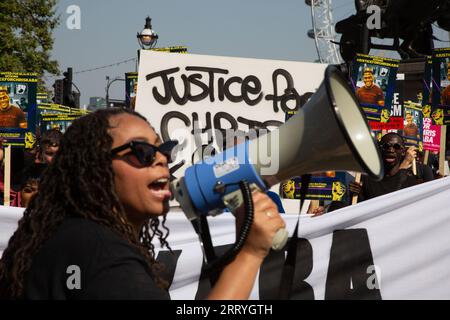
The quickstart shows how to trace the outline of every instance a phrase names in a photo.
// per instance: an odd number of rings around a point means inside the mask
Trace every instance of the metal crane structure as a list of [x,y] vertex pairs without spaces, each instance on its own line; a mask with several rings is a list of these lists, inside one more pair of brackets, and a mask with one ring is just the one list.
[[307,33],[310,38],[314,39],[318,55],[318,62],[329,64],[339,64],[343,62],[339,53],[339,49],[336,43],[336,35],[333,20],[332,0],[305,0],[306,5],[311,6],[311,16],[313,29],[310,29]]

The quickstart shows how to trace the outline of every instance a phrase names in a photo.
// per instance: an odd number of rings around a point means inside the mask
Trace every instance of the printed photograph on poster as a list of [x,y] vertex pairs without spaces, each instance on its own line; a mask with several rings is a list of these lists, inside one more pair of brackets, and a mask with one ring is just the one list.
[[354,88],[356,96],[360,103],[366,115],[367,120],[372,121],[386,123],[389,121],[391,110],[391,105],[395,88],[395,84],[399,61],[394,59],[358,54],[352,64],[352,84]]
[[25,140],[35,136],[36,123],[36,110],[37,78],[35,73],[22,73],[0,72],[0,136],[6,139],[6,144],[14,146],[24,146]]
[[433,73],[432,77],[433,81],[433,94],[431,116],[434,125],[445,125],[450,124],[450,48],[439,48],[434,50],[432,60],[433,58]]
[[125,74],[125,100],[127,108],[131,108],[133,111],[135,108],[136,98],[137,94],[138,74],[137,72],[129,72]]
[[410,146],[416,146],[421,152],[423,149],[423,144],[422,146],[423,136],[423,121],[422,106],[418,103],[414,103],[410,101],[406,101],[404,107],[404,127],[402,132],[405,139],[405,145]]
[[370,126],[373,132],[380,132],[383,130],[402,130],[404,123],[403,109],[404,99],[404,74],[397,74],[397,78],[391,106],[389,121],[387,122],[383,122],[369,121]]

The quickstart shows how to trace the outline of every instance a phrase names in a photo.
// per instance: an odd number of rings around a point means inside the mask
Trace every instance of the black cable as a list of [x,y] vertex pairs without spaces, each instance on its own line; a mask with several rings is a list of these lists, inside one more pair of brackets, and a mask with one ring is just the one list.
[[76,84],[72,81],[72,85],[76,88],[79,94],[81,95],[81,93],[79,89]]
[[283,267],[279,289],[278,295],[278,299],[283,300],[288,300],[291,298],[295,272],[297,260],[298,236],[298,231],[300,219],[300,214],[302,210],[311,179],[311,174],[305,174],[301,176],[300,204],[300,211],[298,215],[297,222],[292,236],[288,243],[287,252],[285,263]]
[[[250,232],[253,221],[254,215],[254,206],[250,187],[247,181],[244,180],[239,182],[239,186],[243,195],[245,211],[245,216],[244,221],[236,241],[232,247],[220,257],[212,262],[209,261],[205,268],[205,272],[209,277],[213,286],[218,277],[217,272],[225,266],[234,260],[237,255],[244,245],[247,239]],[[202,237],[204,245],[209,245],[210,241],[203,239],[203,233],[207,227],[207,223],[206,218],[202,223]],[[209,236],[209,229],[206,234]]]

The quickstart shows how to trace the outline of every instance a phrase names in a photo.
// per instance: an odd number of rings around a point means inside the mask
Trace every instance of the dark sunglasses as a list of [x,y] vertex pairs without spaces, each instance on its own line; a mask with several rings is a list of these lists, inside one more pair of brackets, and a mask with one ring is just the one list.
[[[159,147],[145,142],[137,141],[132,141],[128,143],[121,146],[115,148],[111,150],[111,156],[116,157],[122,158],[132,165],[140,168],[147,167],[151,166],[154,162],[156,157],[156,153],[159,152],[166,157],[169,163],[171,162],[171,154],[173,149],[179,142],[175,140],[170,140],[163,143]],[[121,156],[117,156],[117,153],[127,149],[131,149],[131,151]]]
[[381,144],[380,142],[380,147],[384,150],[389,150],[391,148],[395,148],[393,149],[397,151],[403,148],[403,146],[401,144],[397,143],[393,144],[389,143],[383,143]]

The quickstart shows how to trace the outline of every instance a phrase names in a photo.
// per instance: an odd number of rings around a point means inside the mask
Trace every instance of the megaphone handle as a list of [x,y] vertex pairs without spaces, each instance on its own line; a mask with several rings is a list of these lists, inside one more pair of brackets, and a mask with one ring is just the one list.
[[245,210],[245,217],[236,240],[233,246],[226,251],[222,256],[218,258],[213,261],[207,261],[207,264],[204,270],[206,274],[216,271],[222,268],[233,260],[244,245],[249,235],[251,226],[253,222],[254,212],[254,208],[251,194],[251,190],[249,185],[247,181],[244,180],[239,182],[239,185],[242,192]]
[[272,249],[276,251],[278,251],[282,249],[286,245],[288,238],[288,231],[284,228],[280,228],[276,233],[272,241]]

